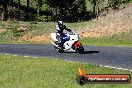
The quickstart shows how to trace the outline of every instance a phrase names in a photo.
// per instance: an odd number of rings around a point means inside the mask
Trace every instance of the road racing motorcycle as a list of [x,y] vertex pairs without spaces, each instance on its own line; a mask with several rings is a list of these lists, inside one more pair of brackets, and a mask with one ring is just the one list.
[[64,53],[62,52],[67,51],[78,52],[80,54],[84,53],[84,49],[82,44],[81,43],[80,41],[79,43],[79,39],[80,39],[78,34],[72,30],[70,31],[72,32],[67,32],[63,34],[63,39],[65,40],[65,44],[64,42],[63,47],[60,47],[60,44],[57,37],[58,37],[57,33],[52,33],[50,34],[52,41],[51,42],[53,45],[56,51],[60,52],[58,53]]

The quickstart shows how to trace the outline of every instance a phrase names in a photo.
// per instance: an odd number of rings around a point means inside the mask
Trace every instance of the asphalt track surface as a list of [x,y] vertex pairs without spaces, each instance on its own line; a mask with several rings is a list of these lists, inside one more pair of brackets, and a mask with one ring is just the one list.
[[132,47],[113,47],[97,46],[84,46],[85,52],[84,54],[80,54],[73,52],[58,53],[53,47],[52,45],[42,44],[0,44],[0,53],[9,54],[13,54],[29,56],[42,57],[54,57],[70,61],[74,61],[78,62],[89,63],[101,65],[110,66],[132,70]]

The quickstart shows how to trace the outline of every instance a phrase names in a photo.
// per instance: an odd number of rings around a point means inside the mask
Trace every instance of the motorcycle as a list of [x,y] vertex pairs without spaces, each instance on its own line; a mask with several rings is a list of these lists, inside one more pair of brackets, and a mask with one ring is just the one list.
[[78,34],[72,30],[71,31],[71,32],[64,33],[63,38],[65,41],[64,45],[63,43],[63,47],[64,48],[60,47],[60,44],[57,37],[58,37],[57,33],[51,33],[50,35],[52,39],[53,41],[54,39],[54,43],[52,40],[51,42],[53,45],[56,51],[60,52],[58,53],[63,53],[65,51],[69,51],[78,52],[80,54],[84,53],[84,49],[82,43],[81,45],[81,41],[80,43],[79,40],[80,39]]

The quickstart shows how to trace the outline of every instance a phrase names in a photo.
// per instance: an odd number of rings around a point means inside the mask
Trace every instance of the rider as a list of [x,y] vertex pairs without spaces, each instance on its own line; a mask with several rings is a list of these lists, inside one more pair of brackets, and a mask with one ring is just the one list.
[[60,47],[63,47],[63,44],[67,41],[65,40],[69,38],[66,38],[69,36],[65,36],[63,32],[63,30],[68,30],[66,31],[71,32],[71,30],[66,28],[66,27],[63,23],[63,21],[58,21],[56,27],[56,32],[58,37],[57,37],[60,44]]

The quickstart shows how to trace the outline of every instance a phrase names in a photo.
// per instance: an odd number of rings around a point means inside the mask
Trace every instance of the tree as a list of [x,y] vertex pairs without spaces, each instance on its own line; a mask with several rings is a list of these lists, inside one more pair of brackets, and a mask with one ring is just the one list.
[[37,0],[37,12],[39,16],[41,13],[42,1],[43,0]]
[[9,18],[12,19],[13,17],[13,0],[10,0],[9,6],[10,4],[9,9]]
[[96,11],[96,4],[97,0],[92,0],[93,8],[93,12],[95,15]]
[[8,13],[7,6],[10,0],[1,0],[2,4],[3,2],[3,7],[2,16],[2,20],[6,21],[4,20],[6,20],[8,16],[7,13]]
[[118,9],[121,3],[121,0],[112,0],[112,5],[113,9]]
[[27,8],[26,15],[26,19],[30,18],[29,17],[29,0],[27,0]]
[[18,0],[18,18],[20,18],[20,0]]
[[118,9],[122,2],[125,2],[121,0],[108,0],[108,4],[110,8],[111,7],[114,9]]
[[78,20],[79,17],[82,17],[80,15],[84,14],[86,10],[86,6],[84,5],[86,5],[85,0],[45,0],[46,4],[48,5],[48,9],[52,14],[53,21],[54,20],[61,20],[70,21],[74,21]]

